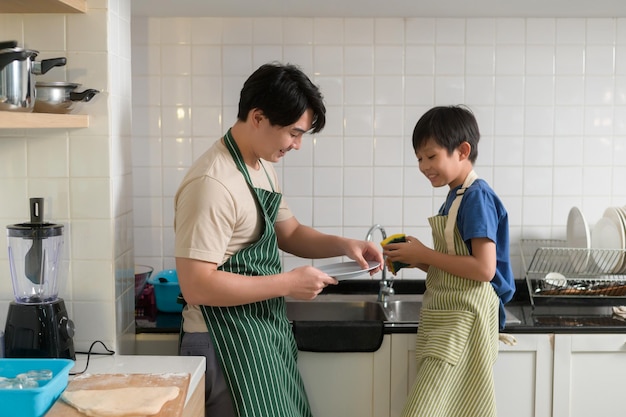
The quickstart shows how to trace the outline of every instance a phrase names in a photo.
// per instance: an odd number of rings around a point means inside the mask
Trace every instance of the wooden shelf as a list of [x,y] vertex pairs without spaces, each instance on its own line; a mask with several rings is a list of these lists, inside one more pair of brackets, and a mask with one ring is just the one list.
[[30,113],[18,112],[0,111],[0,129],[28,129],[51,128],[85,128],[89,126],[89,115],[56,114],[46,113]]
[[0,13],[86,13],[87,9],[86,0],[0,0]]

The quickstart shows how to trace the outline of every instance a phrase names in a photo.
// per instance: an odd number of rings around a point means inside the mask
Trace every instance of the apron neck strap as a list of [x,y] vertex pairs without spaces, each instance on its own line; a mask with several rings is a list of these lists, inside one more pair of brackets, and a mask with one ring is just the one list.
[[467,176],[462,185],[456,192],[456,197],[452,203],[448,215],[444,233],[448,250],[448,254],[456,255],[456,252],[454,242],[454,232],[456,225],[456,221],[459,207],[464,194],[467,188],[469,188],[478,177],[473,169]]
[[[252,182],[249,172],[238,147],[233,137],[230,128],[224,136],[224,142],[239,170],[241,172],[249,186],[254,189],[255,188]],[[259,158],[259,164],[263,169],[265,173],[273,193],[275,192],[274,185],[264,165]]]

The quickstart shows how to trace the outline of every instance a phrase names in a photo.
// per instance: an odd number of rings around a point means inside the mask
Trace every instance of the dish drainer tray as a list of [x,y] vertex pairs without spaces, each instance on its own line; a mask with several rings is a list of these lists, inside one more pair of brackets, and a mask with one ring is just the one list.
[[620,249],[602,249],[568,248],[565,240],[521,240],[521,257],[530,296],[531,303],[553,304],[566,303],[570,305],[579,302],[585,305],[626,305],[626,250]]

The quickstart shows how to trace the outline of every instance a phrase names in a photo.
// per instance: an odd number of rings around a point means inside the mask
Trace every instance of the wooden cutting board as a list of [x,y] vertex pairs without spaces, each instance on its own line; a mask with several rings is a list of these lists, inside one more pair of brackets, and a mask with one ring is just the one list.
[[[66,389],[68,391],[73,391],[83,389],[110,389],[128,387],[146,387],[169,386],[177,386],[180,391],[177,398],[166,403],[154,417],[178,417],[182,416],[184,406],[190,379],[190,375],[186,373],[170,373],[168,374],[87,374],[74,377],[69,383]],[[59,398],[45,417],[84,417],[85,415],[67,404],[60,398]]]

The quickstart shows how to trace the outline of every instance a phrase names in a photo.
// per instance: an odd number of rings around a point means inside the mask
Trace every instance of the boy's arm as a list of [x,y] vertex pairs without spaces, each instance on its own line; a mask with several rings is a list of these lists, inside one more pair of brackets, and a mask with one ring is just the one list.
[[385,246],[383,254],[393,261],[406,263],[413,267],[417,267],[423,270],[422,266],[434,266],[451,274],[478,281],[488,282],[493,279],[496,269],[496,247],[494,242],[487,238],[479,238],[471,239],[472,255],[463,256],[459,255],[452,255],[441,253],[427,247],[417,239],[411,236],[407,236],[407,242],[390,244]]

